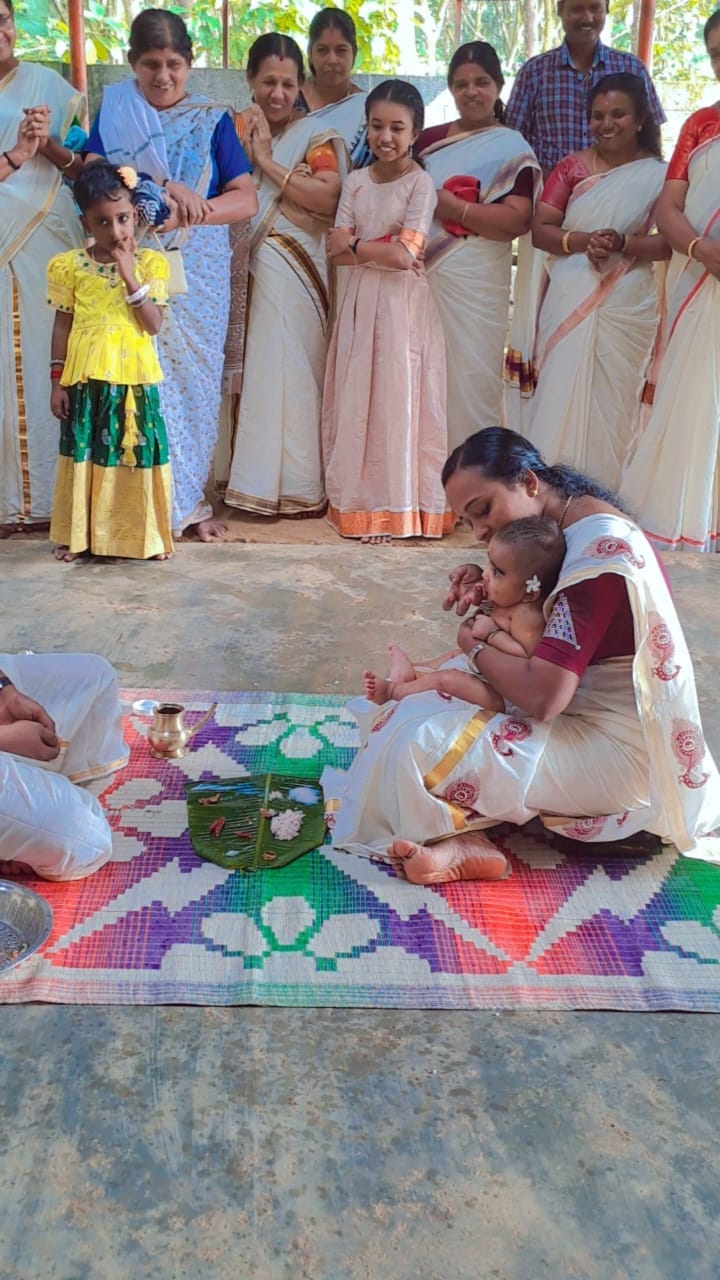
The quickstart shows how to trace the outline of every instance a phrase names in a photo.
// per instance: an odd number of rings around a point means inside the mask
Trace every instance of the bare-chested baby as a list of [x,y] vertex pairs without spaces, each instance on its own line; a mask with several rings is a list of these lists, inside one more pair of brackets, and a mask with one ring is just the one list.
[[[529,517],[512,522],[493,536],[488,546],[488,562],[483,575],[485,603],[472,620],[472,635],[507,654],[525,658],[532,656],[545,630],[543,603],[555,586],[565,554],[565,538],[556,522],[543,517]],[[418,674],[408,656],[397,646],[390,643],[389,676],[383,680],[370,671],[363,673],[366,697],[378,704],[399,700],[416,693],[435,689],[491,711],[505,711],[505,702],[498,692],[476,673],[470,661],[467,670],[444,668]]]

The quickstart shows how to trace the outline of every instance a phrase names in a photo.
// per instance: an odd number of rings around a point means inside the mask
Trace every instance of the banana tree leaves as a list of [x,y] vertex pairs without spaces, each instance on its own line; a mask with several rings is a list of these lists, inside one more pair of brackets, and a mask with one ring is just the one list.
[[202,858],[226,868],[237,869],[245,873],[283,867],[323,843],[326,830],[322,792],[318,784],[268,773],[217,782],[187,783],[185,788],[188,809],[190,838],[195,852]]

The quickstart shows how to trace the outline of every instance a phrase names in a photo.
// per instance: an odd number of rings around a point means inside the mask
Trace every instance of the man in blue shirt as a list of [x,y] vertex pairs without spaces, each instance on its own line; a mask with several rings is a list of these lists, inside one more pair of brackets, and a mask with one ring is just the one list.
[[592,142],[587,119],[588,91],[604,76],[616,72],[630,72],[642,78],[646,86],[651,116],[661,125],[666,119],[652,82],[642,61],[632,54],[612,49],[599,40],[608,14],[608,0],[558,0],[557,10],[565,33],[563,43],[557,48],[531,59],[520,69],[506,108],[506,124],[521,132],[535,152],[546,177],[552,169],[564,156],[589,146]]

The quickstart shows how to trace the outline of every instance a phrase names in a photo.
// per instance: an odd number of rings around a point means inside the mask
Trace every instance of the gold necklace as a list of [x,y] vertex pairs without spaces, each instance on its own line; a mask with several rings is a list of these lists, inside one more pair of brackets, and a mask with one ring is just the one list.
[[574,495],[570,495],[566,500],[558,521],[558,526],[561,531],[563,529],[565,518],[572,500],[573,502]]

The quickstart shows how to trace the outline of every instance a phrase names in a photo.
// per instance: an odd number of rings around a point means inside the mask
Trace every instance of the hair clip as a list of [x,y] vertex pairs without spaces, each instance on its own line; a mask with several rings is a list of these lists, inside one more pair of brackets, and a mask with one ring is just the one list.
[[135,169],[130,166],[121,166],[116,170],[123,183],[131,191],[136,188],[138,181],[138,175]]
[[529,593],[535,593],[540,591],[541,587],[541,582],[536,573],[532,577],[527,579],[525,584],[526,592]]

